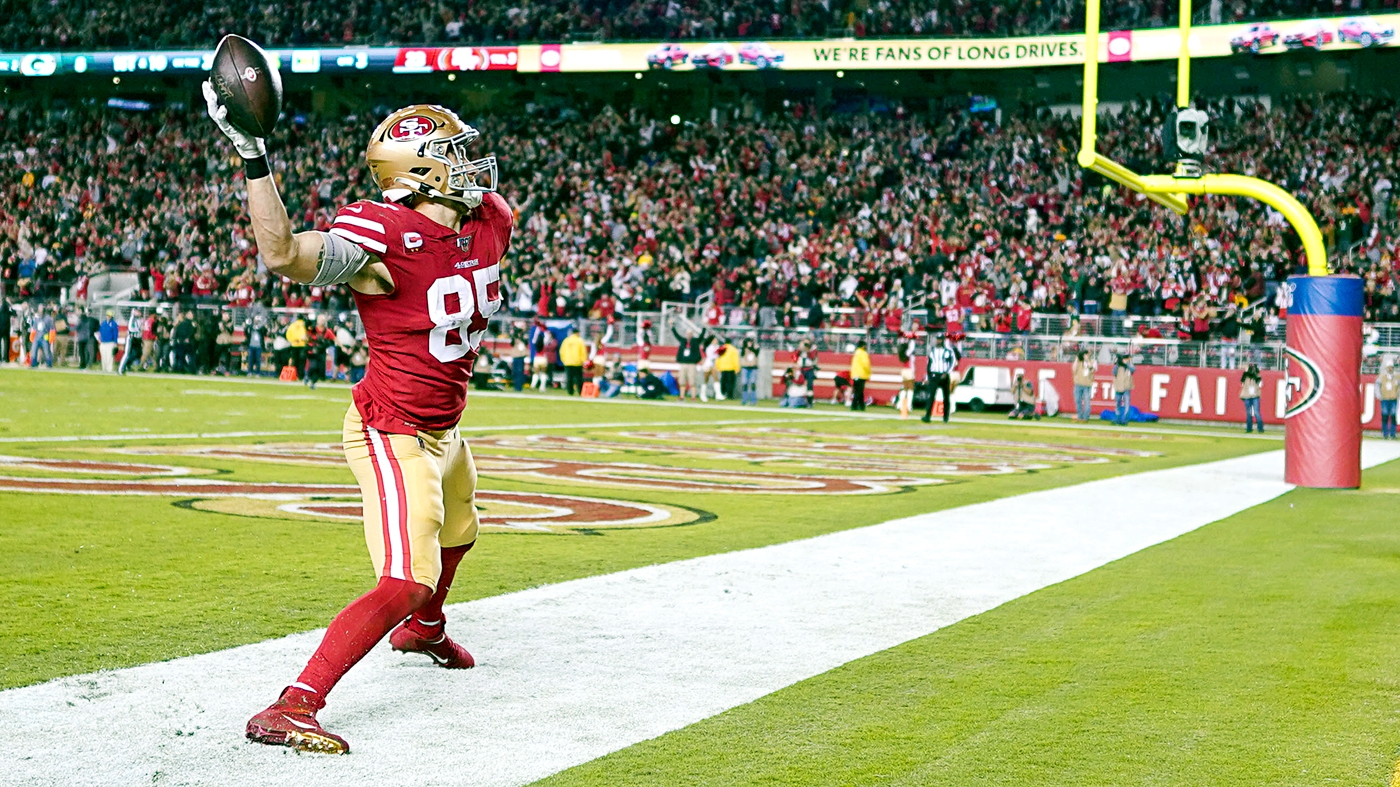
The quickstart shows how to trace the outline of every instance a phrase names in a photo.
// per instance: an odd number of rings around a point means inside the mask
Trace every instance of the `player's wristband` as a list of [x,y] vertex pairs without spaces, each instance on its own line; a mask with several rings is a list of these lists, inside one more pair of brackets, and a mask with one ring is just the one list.
[[244,158],[245,178],[250,181],[256,179],[267,177],[271,174],[269,162],[267,156],[263,155],[255,158]]

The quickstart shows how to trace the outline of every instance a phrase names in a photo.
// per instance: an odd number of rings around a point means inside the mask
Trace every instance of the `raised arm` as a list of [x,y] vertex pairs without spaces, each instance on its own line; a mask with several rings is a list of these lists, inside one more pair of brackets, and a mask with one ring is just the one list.
[[297,282],[308,283],[315,280],[320,269],[325,248],[323,236],[318,232],[294,233],[274,179],[270,174],[254,179],[251,172],[247,180],[248,209],[255,237],[264,262],[270,271]]
[[219,103],[217,94],[209,83],[204,82],[203,91],[210,117],[229,140],[244,161],[249,213],[254,233],[263,261],[270,271],[297,282],[323,285],[348,282],[374,259],[368,253],[351,243],[330,234],[314,231],[295,234],[271,173],[263,140],[244,133],[227,120],[228,108]]

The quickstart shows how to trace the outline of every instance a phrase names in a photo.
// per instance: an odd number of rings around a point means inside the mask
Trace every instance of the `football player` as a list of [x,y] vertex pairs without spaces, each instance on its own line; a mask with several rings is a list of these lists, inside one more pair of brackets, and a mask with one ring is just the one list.
[[294,232],[272,176],[264,142],[234,127],[208,82],[203,91],[211,118],[244,160],[249,215],[262,259],[273,273],[316,286],[349,284],[366,332],[370,355],[366,376],[354,387],[344,422],[343,450],[362,491],[366,540],[378,579],[375,587],[338,613],[304,671],[271,706],[248,721],[246,735],[254,741],[311,751],[348,753],[346,740],[323,729],[315,717],[338,680],[388,633],[394,650],[424,653],[444,668],[474,667],[471,653],[446,636],[443,603],[461,559],[473,546],[479,529],[474,497],[477,475],[471,454],[458,430],[472,368],[490,317],[501,305],[499,264],[512,234],[513,212],[497,191],[497,165],[494,156],[472,159],[467,152],[480,133],[441,106],[414,105],[390,114],[373,132],[365,156],[384,201],[360,201],[339,209],[329,232]]

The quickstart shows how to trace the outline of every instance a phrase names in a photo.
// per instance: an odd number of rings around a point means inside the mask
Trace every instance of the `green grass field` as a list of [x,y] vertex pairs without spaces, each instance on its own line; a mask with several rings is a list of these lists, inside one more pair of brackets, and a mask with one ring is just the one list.
[[[1363,492],[1299,491],[891,650],[866,658],[689,727],[557,775],[548,784],[1212,784],[1383,784],[1396,754],[1400,577],[1400,465],[1369,470]],[[948,427],[815,411],[571,401],[553,396],[474,396],[463,425],[479,457],[624,463],[686,474],[735,472],[856,479],[890,476],[940,482],[863,495],[771,494],[755,488],[708,492],[570,484],[482,469],[482,489],[555,492],[694,509],[703,520],[680,526],[559,533],[487,532],[464,565],[450,600],[459,601],[638,566],[777,543],[1035,490],[1280,448],[1280,442],[1191,427],[1132,430],[1065,428],[968,418]],[[372,582],[359,524],[200,510],[175,497],[0,492],[0,584],[14,612],[0,620],[0,688],[204,652],[316,628]],[[336,442],[347,389],[173,378],[131,378],[0,370],[0,454],[13,458],[0,475],[47,480],[73,473],[23,464],[23,458],[172,464],[227,482],[353,483],[346,468],[183,454],[192,446],[268,446]],[[872,457],[900,461],[904,447],[880,442],[907,434],[940,436],[942,450],[991,453],[1022,469],[999,474],[884,471],[857,466]],[[794,440],[799,459],[714,453],[711,449]],[[491,443],[501,435],[579,438],[546,454],[525,443]],[[833,444],[820,470],[803,463],[819,438]]]

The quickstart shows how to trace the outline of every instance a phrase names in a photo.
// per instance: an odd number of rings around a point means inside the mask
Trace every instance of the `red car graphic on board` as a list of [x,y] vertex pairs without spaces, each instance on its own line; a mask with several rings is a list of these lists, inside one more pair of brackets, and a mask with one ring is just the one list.
[[1279,42],[1280,34],[1269,24],[1251,24],[1243,33],[1231,39],[1230,45],[1233,53],[1248,51],[1256,54],[1262,49],[1273,45]]
[[647,55],[648,67],[654,69],[659,68],[669,70],[676,65],[685,64],[688,53],[681,45],[668,43],[659,46]]
[[1335,39],[1335,34],[1333,30],[1322,22],[1315,20],[1309,20],[1302,23],[1282,39],[1284,44],[1289,50],[1304,48],[1321,49],[1324,45],[1333,43]]
[[753,65],[760,69],[764,69],[777,66],[785,60],[785,54],[762,42],[750,42],[741,46],[738,51],[738,55],[740,63]]
[[697,68],[723,68],[736,62],[739,54],[733,45],[726,43],[711,43],[694,52],[690,57],[691,63]]
[[1394,28],[1383,26],[1373,18],[1367,17],[1348,18],[1338,27],[1338,37],[1340,41],[1360,44],[1364,48],[1378,44],[1382,45],[1390,43],[1394,36]]

